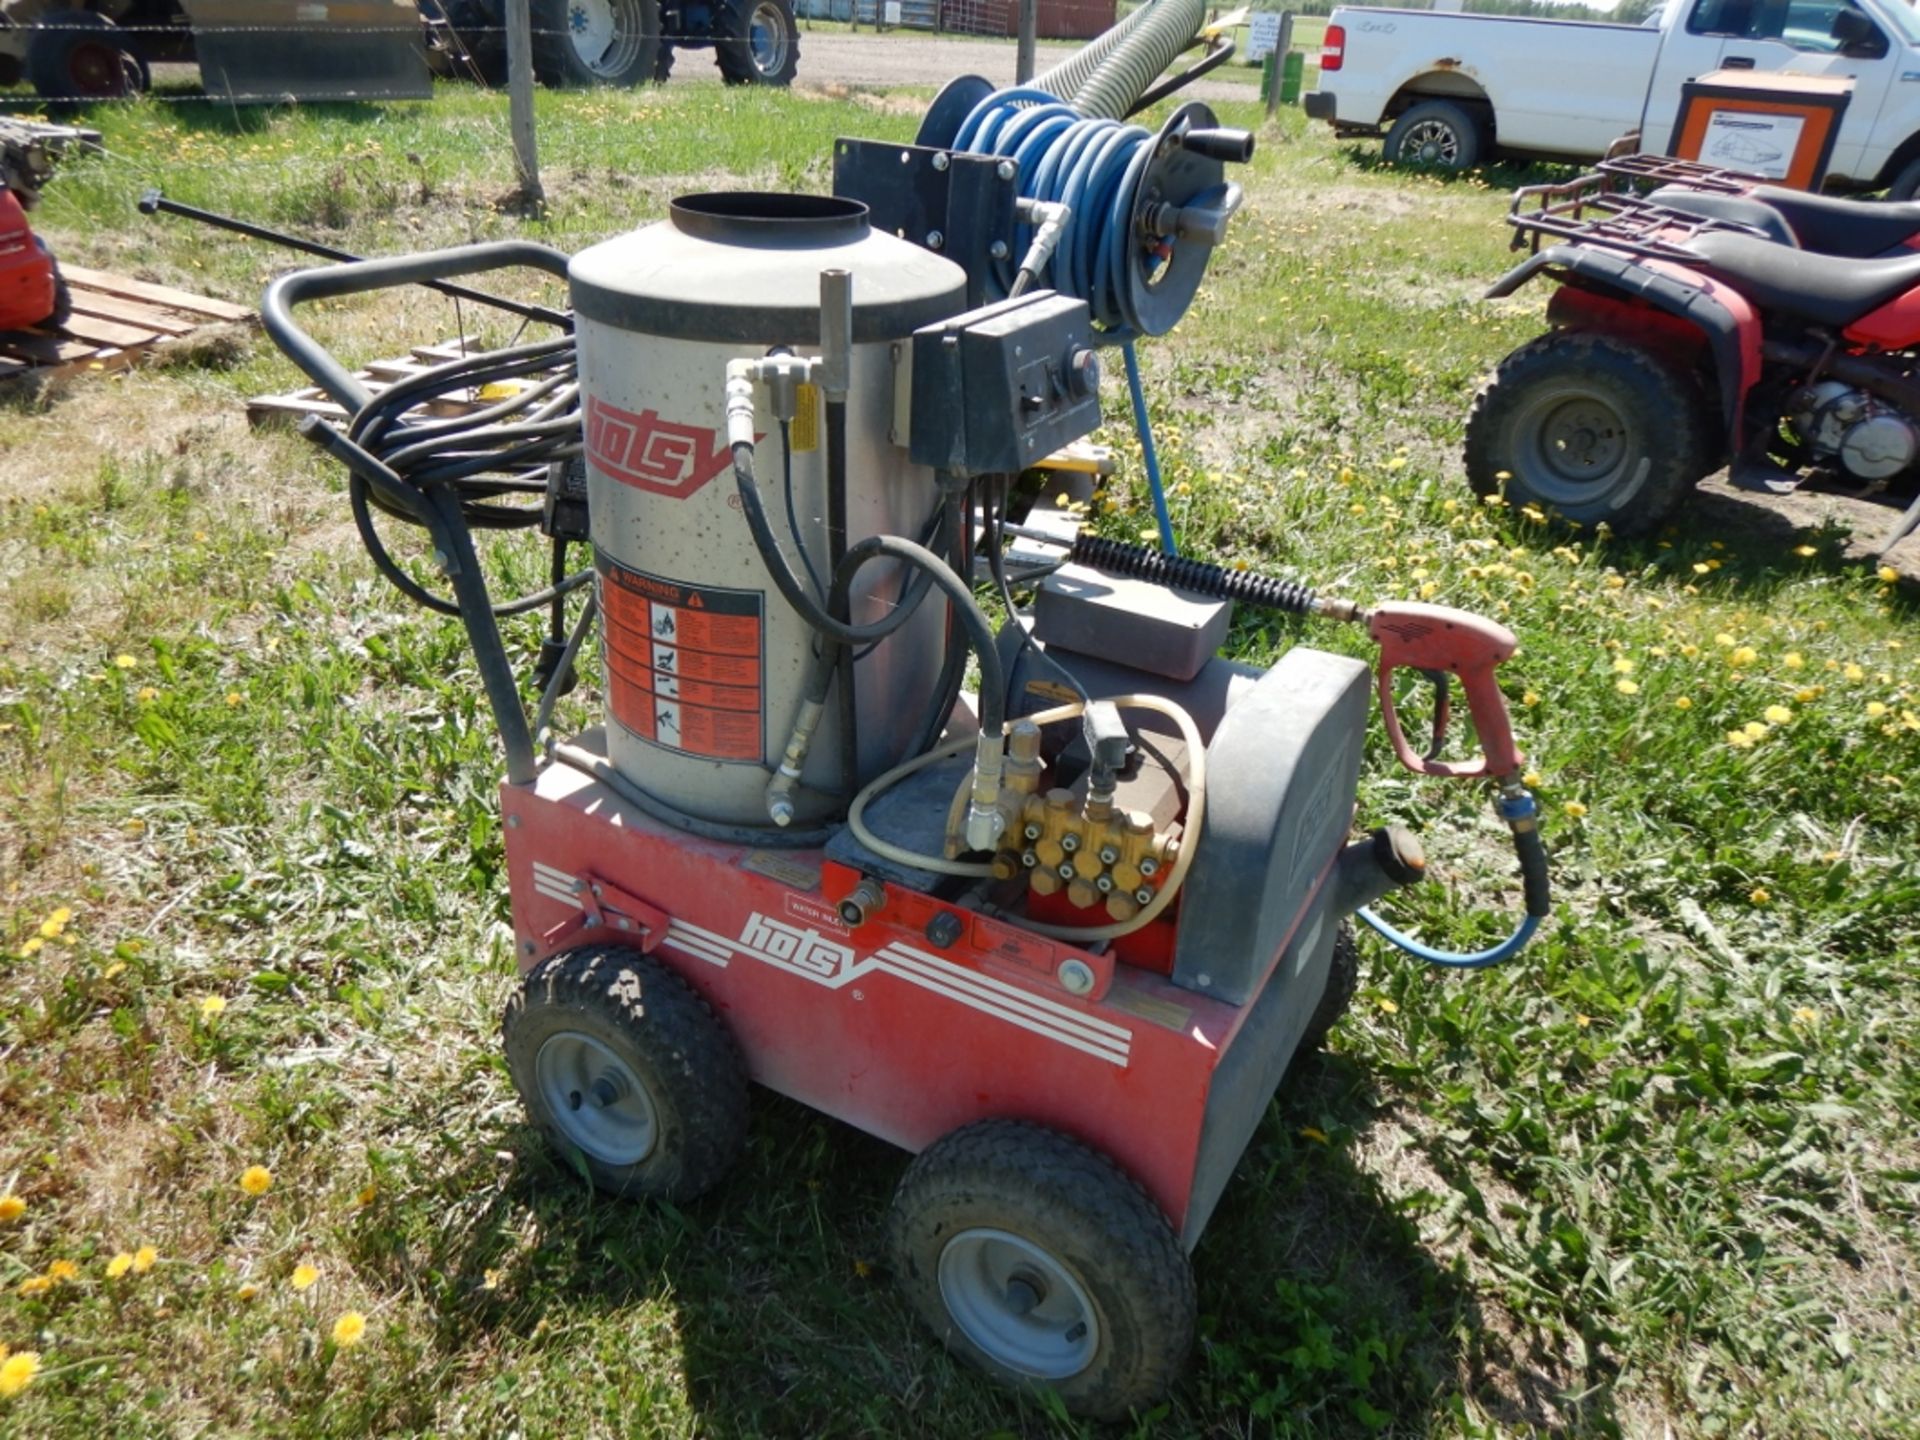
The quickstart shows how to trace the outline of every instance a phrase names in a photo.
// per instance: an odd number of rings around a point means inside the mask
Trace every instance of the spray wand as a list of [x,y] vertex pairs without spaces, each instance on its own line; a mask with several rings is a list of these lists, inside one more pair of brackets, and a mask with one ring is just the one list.
[[[1506,627],[1470,612],[1418,602],[1392,601],[1366,609],[1352,601],[1320,597],[1307,585],[1215,565],[1083,533],[1073,539],[1067,559],[1110,575],[1140,579],[1211,598],[1228,599],[1265,609],[1361,624],[1379,647],[1376,687],[1388,736],[1401,763],[1416,775],[1456,778],[1490,777],[1496,786],[1495,811],[1512,835],[1523,883],[1525,915],[1509,939],[1484,951],[1463,953],[1437,950],[1399,931],[1366,908],[1358,911],[1364,921],[1394,944],[1428,962],[1454,968],[1480,968],[1508,959],[1526,944],[1550,910],[1548,856],[1538,828],[1536,802],[1521,779],[1524,756],[1515,743],[1509,713],[1493,672],[1517,650],[1518,640]],[[1403,730],[1393,697],[1394,676],[1402,669],[1419,670],[1433,681],[1437,694],[1431,743],[1426,753],[1416,753]],[[1454,762],[1439,759],[1449,723],[1447,676],[1459,678],[1483,752],[1472,761]],[[1058,547],[1063,541],[1059,535],[1007,525],[1005,531]]]

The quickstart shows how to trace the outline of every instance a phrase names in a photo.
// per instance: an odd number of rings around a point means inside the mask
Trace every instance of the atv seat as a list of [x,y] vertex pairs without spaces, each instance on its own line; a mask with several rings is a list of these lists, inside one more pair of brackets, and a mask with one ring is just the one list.
[[1686,248],[1701,257],[1709,273],[1725,281],[1763,309],[1842,329],[1907,291],[1920,286],[1920,251],[1906,257],[1862,259],[1822,255],[1743,235],[1708,232],[1689,241]]
[[1920,233],[1920,202],[1884,203],[1837,198],[1773,186],[1758,186],[1744,195],[1730,195],[1693,190],[1681,185],[1668,185],[1652,191],[1648,200],[1682,213],[1748,225],[1766,232],[1778,241],[1825,255],[1859,258],[1879,256],[1898,251]]

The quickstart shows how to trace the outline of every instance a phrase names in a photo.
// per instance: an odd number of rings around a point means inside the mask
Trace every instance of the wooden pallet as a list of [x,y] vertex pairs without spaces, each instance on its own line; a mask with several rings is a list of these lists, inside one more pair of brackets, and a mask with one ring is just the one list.
[[[456,338],[414,348],[408,357],[376,362],[355,373],[355,378],[374,396],[394,385],[471,352],[480,342]],[[343,427],[349,418],[343,407],[315,386],[290,393],[258,397],[247,401],[248,421],[255,426],[296,424],[303,416],[316,415]],[[464,414],[480,407],[483,403],[472,390],[451,393],[407,412],[421,416],[443,417]],[[529,376],[536,381],[542,376]]]
[[60,267],[71,297],[71,311],[65,322],[0,334],[0,385],[31,378],[48,379],[80,371],[119,369],[151,350],[185,337],[206,326],[251,319],[253,312],[244,306],[63,262]]

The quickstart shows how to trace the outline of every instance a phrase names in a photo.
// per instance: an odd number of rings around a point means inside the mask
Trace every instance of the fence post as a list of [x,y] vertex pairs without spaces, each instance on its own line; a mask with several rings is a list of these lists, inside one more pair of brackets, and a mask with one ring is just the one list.
[[536,209],[544,205],[544,195],[538,169],[533,102],[533,73],[531,47],[530,0],[506,0],[510,124],[519,188],[523,204]]
[[1035,61],[1037,22],[1037,0],[1019,0],[1017,57],[1016,64],[1016,84],[1024,87],[1031,79],[1035,69]]
[[1274,50],[1269,60],[1272,68],[1269,72],[1271,79],[1266,88],[1266,111],[1269,116],[1275,115],[1280,103],[1285,60],[1291,48],[1291,39],[1294,17],[1292,11],[1281,11],[1278,34]]

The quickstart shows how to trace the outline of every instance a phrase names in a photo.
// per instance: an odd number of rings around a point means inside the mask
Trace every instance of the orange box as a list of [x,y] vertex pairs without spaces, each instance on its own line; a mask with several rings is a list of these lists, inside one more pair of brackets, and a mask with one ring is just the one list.
[[1713,167],[1753,174],[1795,188],[1817,191],[1824,176],[1854,84],[1849,78],[1723,68],[1685,82],[1673,133],[1672,154]]

